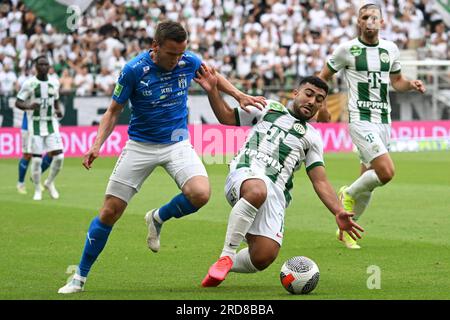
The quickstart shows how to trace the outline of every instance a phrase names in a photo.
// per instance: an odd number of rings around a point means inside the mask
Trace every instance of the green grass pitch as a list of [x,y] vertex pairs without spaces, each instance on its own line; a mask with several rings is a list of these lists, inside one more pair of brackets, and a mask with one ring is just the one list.
[[[392,153],[396,166],[396,176],[390,184],[376,190],[370,207],[359,222],[366,230],[360,243],[363,249],[356,251],[345,249],[335,238],[336,225],[333,217],[317,198],[303,169],[296,174],[293,203],[286,212],[284,244],[277,259],[268,269],[256,274],[231,274],[218,288],[201,288],[200,283],[210,265],[217,259],[222,247],[230,208],[222,194],[227,170],[227,165],[207,165],[212,187],[211,201],[197,213],[179,220],[172,219],[163,227],[161,252],[154,254],[146,246],[145,212],[170,200],[178,191],[175,184],[163,169],[158,169],[151,175],[114,228],[105,249],[92,269],[84,293],[67,296],[58,295],[57,291],[67,280],[66,268],[78,264],[88,226],[102,204],[104,190],[115,161],[111,158],[99,158],[90,172],[81,167],[81,159],[66,159],[63,170],[56,182],[62,198],[54,201],[46,193],[42,202],[33,202],[31,182],[27,182],[28,195],[19,195],[15,189],[17,174],[17,160],[1,160],[0,223],[1,262],[0,273],[0,299],[194,299],[211,300],[222,299],[275,299],[295,300],[318,299],[450,299],[450,270],[450,152]],[[298,254],[312,258],[318,265],[321,273],[318,287],[309,295],[297,296],[287,293],[279,282],[279,270],[285,260]],[[329,178],[335,188],[353,181],[360,171],[356,154],[327,154],[325,158]],[[381,269],[379,289],[368,289],[367,283],[372,275],[370,265]]]

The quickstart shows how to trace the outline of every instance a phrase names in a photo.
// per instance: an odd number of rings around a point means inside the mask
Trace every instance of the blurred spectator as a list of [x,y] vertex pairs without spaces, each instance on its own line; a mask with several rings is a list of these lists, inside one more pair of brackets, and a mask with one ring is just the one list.
[[11,68],[8,64],[4,66],[2,71],[0,71],[0,95],[5,96],[10,96],[14,95],[16,89],[17,81],[17,77],[13,70]]
[[447,56],[448,39],[448,35],[445,32],[445,23],[441,22],[437,24],[435,28],[435,32],[431,34],[431,40],[430,38],[431,46],[431,51],[434,58],[439,59],[445,59]]
[[103,67],[100,74],[96,76],[95,81],[96,92],[97,96],[109,96],[112,94],[116,79],[106,67]]
[[76,89],[76,95],[79,96],[89,96],[93,94],[94,84],[94,80],[92,75],[88,73],[88,69],[86,66],[82,66],[84,67],[81,67],[79,73],[78,71],[75,77],[74,82]]
[[[267,87],[290,85],[296,80],[318,70],[331,52],[338,44],[355,37],[358,9],[363,2],[359,0],[337,0],[331,1],[295,0],[186,0],[182,1],[172,0],[104,0],[94,1],[80,20],[80,27],[72,34],[62,34],[30,12],[20,0],[0,2],[0,70],[8,69],[7,74],[14,72],[17,78],[24,79],[29,75],[33,59],[41,54],[47,55],[57,75],[66,78],[68,92],[75,86],[79,95],[106,94],[110,88],[99,89],[99,79],[112,77],[115,82],[125,62],[145,50],[149,50],[157,23],[164,19],[174,19],[186,26],[189,32],[189,48],[198,52],[206,63],[216,68],[239,85],[248,86],[248,81],[264,82]],[[436,0],[371,0],[381,6],[385,23],[381,33],[382,38],[396,42],[400,49],[416,49],[424,54],[419,59],[427,58],[450,59],[449,28],[442,23],[442,18],[436,7]]]
[[59,78],[60,88],[60,93],[64,95],[72,94],[74,92],[75,88],[75,83],[74,79],[70,74],[69,69],[65,68],[67,69],[63,69],[61,77]]

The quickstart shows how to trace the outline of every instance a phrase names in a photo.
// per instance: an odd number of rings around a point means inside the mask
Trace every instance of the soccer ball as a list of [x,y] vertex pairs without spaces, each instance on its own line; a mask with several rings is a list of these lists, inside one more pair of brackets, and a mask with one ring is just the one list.
[[314,290],[318,283],[320,274],[319,269],[316,263],[310,259],[306,257],[302,256],[297,256],[289,259],[285,262],[281,268],[280,275],[280,280],[284,288],[289,292],[293,294],[307,294]]

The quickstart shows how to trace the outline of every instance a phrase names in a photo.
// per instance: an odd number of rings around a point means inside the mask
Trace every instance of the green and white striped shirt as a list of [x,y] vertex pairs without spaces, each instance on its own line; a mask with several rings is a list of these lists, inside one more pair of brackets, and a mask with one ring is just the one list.
[[46,81],[41,81],[34,76],[26,80],[23,84],[17,96],[18,99],[32,103],[38,102],[41,105],[39,109],[25,111],[27,116],[28,124],[28,130],[30,135],[46,136],[52,133],[59,133],[59,124],[55,115],[54,104],[55,106],[55,101],[59,99],[59,84],[57,80],[53,78],[50,78]]
[[335,72],[343,70],[344,76],[347,82],[349,91],[349,100],[348,105],[350,122],[361,121],[368,121],[374,123],[391,123],[390,117],[391,109],[389,97],[389,92],[390,74],[401,72],[401,66],[399,62],[399,50],[396,44],[390,41],[380,39],[377,45],[364,44],[359,38],[355,38],[338,46],[329,58],[327,62],[329,68]]
[[254,107],[250,107],[250,114],[239,108],[235,108],[236,124],[243,126],[254,125],[243,146],[230,164],[230,171],[248,166],[254,173],[266,175],[284,193],[287,207],[291,199],[291,191],[293,187],[293,173],[298,170],[304,161],[307,171],[319,165],[324,166],[323,153],[323,144],[320,134],[308,123],[295,118],[283,104],[273,100],[267,100],[268,104],[264,110],[259,110]]

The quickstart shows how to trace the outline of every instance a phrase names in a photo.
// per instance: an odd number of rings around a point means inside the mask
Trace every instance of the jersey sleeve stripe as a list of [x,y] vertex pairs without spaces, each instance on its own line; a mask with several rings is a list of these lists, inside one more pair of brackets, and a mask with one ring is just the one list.
[[330,70],[335,73],[339,72],[333,68],[329,62],[327,62],[327,65]]
[[318,162],[315,162],[308,166],[306,169],[307,172],[314,168],[318,166],[323,166],[324,168],[324,163],[320,161],[316,161]]

